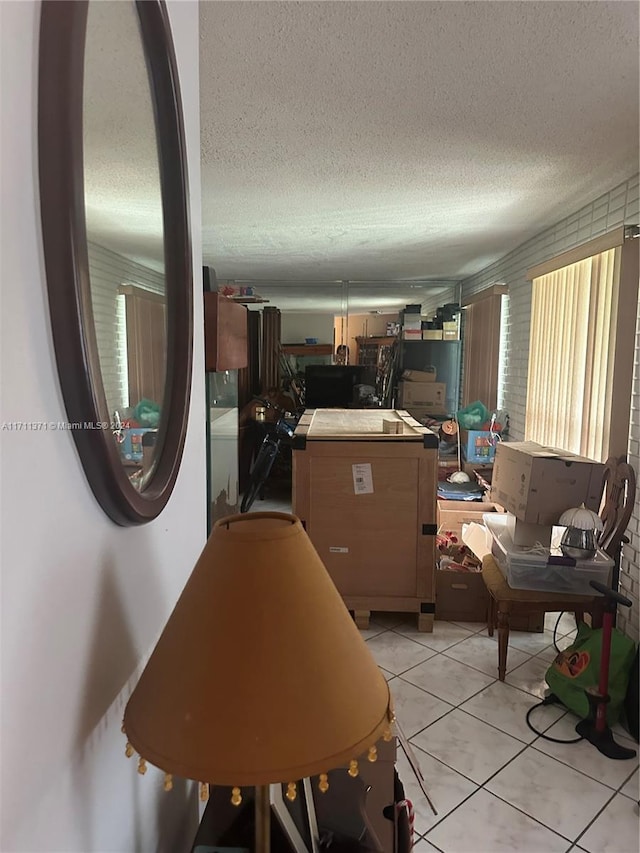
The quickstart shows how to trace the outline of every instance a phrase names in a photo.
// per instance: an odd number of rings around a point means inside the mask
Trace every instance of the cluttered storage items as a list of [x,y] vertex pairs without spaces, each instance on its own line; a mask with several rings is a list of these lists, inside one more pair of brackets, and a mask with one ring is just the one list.
[[591,612],[595,593],[591,581],[609,586],[618,586],[614,571],[621,538],[614,543],[598,513],[602,504],[604,486],[611,478],[605,474],[615,467],[615,460],[607,465],[557,448],[549,448],[533,442],[498,442],[496,449],[490,488],[483,494],[484,500],[462,501],[438,500],[438,570],[436,574],[436,618],[483,620],[488,616],[490,630],[501,612],[503,627],[542,630],[542,616],[546,610],[563,609]]

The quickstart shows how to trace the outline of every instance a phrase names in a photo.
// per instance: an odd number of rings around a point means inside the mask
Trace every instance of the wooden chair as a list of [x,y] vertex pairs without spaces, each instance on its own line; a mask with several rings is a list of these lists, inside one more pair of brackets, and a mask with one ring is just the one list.
[[[483,559],[482,576],[489,593],[488,622],[488,635],[493,636],[496,625],[498,629],[498,668],[499,680],[505,681],[511,615],[527,615],[533,612],[551,612],[560,611],[573,612],[577,622],[583,620],[585,612],[590,613],[592,625],[600,627],[602,620],[604,598],[600,595],[586,596],[512,589],[491,555]],[[603,500],[601,512],[604,528],[599,538],[599,545],[614,560],[615,566],[611,585],[617,590],[620,551],[622,543],[627,540],[624,534],[633,509],[636,487],[635,472],[622,456],[619,460],[612,456],[606,463],[603,481]]]

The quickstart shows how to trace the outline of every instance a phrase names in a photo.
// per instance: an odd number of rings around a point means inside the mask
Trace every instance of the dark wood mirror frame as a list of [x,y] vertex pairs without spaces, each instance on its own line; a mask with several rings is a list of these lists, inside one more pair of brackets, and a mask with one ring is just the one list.
[[71,429],[88,481],[99,503],[112,520],[121,525],[140,524],[154,519],[166,505],[177,477],[186,435],[191,383],[193,328],[193,291],[186,154],[178,74],[167,10],[162,0],[139,0],[135,3],[147,66],[157,135],[163,214],[165,271],[167,302],[167,376],[154,469],[146,487],[140,492],[130,483],[111,430],[95,427],[111,421],[101,376],[91,302],[84,196],[83,137],[83,79],[88,0],[43,0],[40,27],[38,98],[39,179],[43,246],[54,349],[62,393],[69,423],[94,425],[95,428]]

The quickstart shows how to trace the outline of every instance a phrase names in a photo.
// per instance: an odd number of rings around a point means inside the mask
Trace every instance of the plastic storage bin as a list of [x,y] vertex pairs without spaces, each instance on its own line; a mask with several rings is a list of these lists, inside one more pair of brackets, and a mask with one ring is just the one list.
[[564,557],[559,546],[559,541],[565,528],[559,527],[553,529],[551,548],[543,553],[537,553],[528,548],[515,545],[506,527],[507,518],[506,514],[496,513],[483,514],[484,523],[491,535],[491,551],[498,566],[512,588],[538,591],[586,595],[592,595],[596,593],[590,585],[590,581],[594,580],[609,586],[613,561],[600,548],[593,559],[574,561]]

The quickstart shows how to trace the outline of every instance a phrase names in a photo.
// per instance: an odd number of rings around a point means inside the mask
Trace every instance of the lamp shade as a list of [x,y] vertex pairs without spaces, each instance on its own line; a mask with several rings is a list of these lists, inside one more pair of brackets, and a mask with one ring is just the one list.
[[255,513],[227,517],[217,522],[125,709],[124,727],[129,741],[139,755],[168,773],[217,785],[239,786],[286,782],[322,773],[353,760],[373,745],[389,727],[391,717],[389,688],[298,518],[284,513]]

